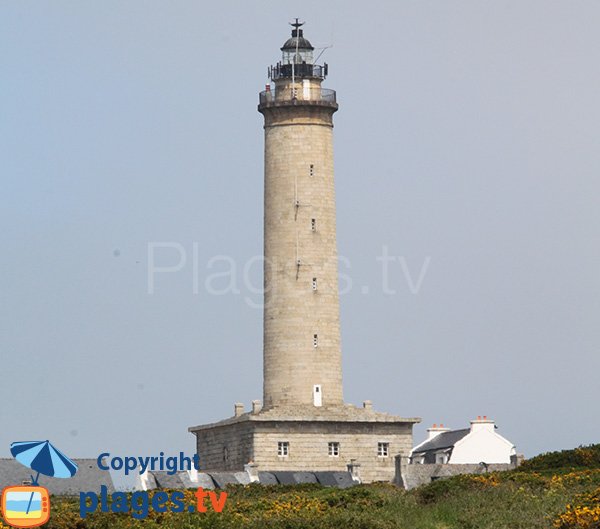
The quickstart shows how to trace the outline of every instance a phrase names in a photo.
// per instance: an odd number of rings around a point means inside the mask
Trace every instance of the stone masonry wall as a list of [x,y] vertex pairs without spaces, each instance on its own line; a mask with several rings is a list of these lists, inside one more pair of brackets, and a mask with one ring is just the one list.
[[221,471],[230,470],[243,470],[245,464],[253,459],[253,431],[252,424],[248,422],[243,422],[196,431],[197,441],[197,452],[199,456],[200,470],[217,470]]
[[[282,405],[313,403],[313,387],[320,384],[323,406],[335,405],[343,403],[338,289],[332,122],[333,108],[308,104],[262,109],[265,119],[264,252],[265,257],[264,358],[264,388],[263,403],[266,408]],[[312,343],[316,334],[318,346]],[[313,290],[313,278],[318,286]]]
[[403,486],[407,489],[411,489],[431,482],[437,479],[441,479],[461,474],[482,474],[488,472],[509,470],[515,468],[515,465],[509,464],[492,464],[488,465],[487,470],[484,466],[477,464],[401,464],[401,480],[396,479],[395,481],[398,485]]
[[[308,470],[312,471],[331,470],[345,471],[353,458],[360,466],[359,474],[362,482],[385,481],[392,481],[394,477],[394,455],[401,453],[408,454],[412,445],[412,437],[411,428],[403,424],[361,423],[288,423],[260,424],[254,436],[254,461],[260,470]],[[289,457],[278,457],[277,451],[279,441],[289,441]],[[389,457],[377,457],[378,442],[389,442]],[[340,450],[339,457],[328,456],[328,442],[338,442]]]

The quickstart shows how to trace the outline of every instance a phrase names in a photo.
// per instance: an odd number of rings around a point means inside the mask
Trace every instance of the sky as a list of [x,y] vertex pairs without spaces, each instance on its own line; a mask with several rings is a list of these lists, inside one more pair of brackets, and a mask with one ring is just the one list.
[[49,439],[71,457],[192,453],[196,444],[187,427],[231,417],[235,401],[249,404],[262,396],[262,313],[260,305],[263,199],[263,128],[257,105],[269,65],[277,62],[295,16],[305,21],[305,34],[331,68],[325,86],[336,90],[340,107],[334,118],[336,190],[345,401],[359,405],[368,398],[377,410],[423,420],[415,429],[415,444],[433,422],[464,429],[477,415],[488,415],[525,456],[599,441],[598,401],[600,265],[600,3],[594,0],[443,0],[256,2],[20,0],[0,2],[0,371],[0,457],[8,457],[11,441]]

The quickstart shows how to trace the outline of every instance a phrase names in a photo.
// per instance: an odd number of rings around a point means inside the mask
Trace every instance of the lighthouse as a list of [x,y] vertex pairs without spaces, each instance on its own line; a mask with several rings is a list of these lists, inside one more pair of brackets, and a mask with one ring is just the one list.
[[368,399],[360,407],[345,403],[343,398],[333,153],[333,117],[338,108],[336,92],[323,86],[328,73],[328,64],[317,64],[314,47],[304,35],[303,24],[297,19],[292,24],[291,36],[283,43],[279,60],[268,68],[268,83],[259,94],[258,110],[264,117],[264,308],[263,331],[263,400],[254,400],[248,412],[241,403],[235,403],[233,416],[216,423],[194,426],[187,429],[195,435],[201,471],[241,471],[250,461],[261,471],[277,478],[279,472],[359,470],[362,482],[393,480],[398,466],[412,448],[412,428],[419,418],[405,418],[374,410]]
[[333,115],[338,109],[335,91],[321,86],[327,75],[328,66],[315,64],[313,47],[303,34],[302,24],[296,20],[290,37],[281,48],[281,60],[269,68],[270,83],[260,95],[258,109],[264,116],[264,346],[264,378],[263,401],[265,408],[295,404],[321,406],[341,405],[343,401],[338,288],[333,150]]

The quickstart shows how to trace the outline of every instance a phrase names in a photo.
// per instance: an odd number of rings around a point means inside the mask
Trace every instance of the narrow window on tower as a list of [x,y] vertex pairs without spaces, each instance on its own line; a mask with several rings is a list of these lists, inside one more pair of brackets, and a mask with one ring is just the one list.
[[313,344],[314,348],[317,348],[318,346],[318,336],[319,335],[315,334],[313,336]]
[[281,457],[285,457],[289,456],[289,442],[285,441],[279,441],[278,444],[278,456]]
[[316,230],[316,220],[317,219],[313,218],[311,220],[311,229],[314,233]]
[[314,176],[314,164],[310,164],[309,173],[311,177]]
[[339,442],[329,442],[328,445],[328,455],[331,457],[339,457],[340,451],[340,447]]
[[317,279],[318,278],[314,277],[312,279],[312,289],[313,291],[317,291]]

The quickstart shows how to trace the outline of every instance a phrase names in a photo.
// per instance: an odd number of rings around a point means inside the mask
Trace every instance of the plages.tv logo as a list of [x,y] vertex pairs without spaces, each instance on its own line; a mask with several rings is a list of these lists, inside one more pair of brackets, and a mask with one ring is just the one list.
[[50,443],[48,440],[40,441],[12,442],[10,449],[11,453],[19,463],[37,472],[35,478],[31,475],[31,486],[8,486],[2,492],[2,515],[6,523],[12,527],[23,528],[38,527],[48,522],[50,515],[50,499],[48,490],[38,484],[39,474],[59,478],[71,478],[77,471],[77,465]]
[[[140,520],[146,518],[151,510],[158,513],[177,513],[190,512],[207,513],[210,507],[217,513],[222,513],[227,499],[227,492],[204,491],[203,487],[199,487],[193,493],[193,497],[181,490],[174,490],[169,492],[162,490],[151,492],[147,490],[136,490],[130,493],[122,491],[117,491],[110,494],[106,485],[101,485],[99,493],[93,491],[87,492],[80,492],[80,515],[82,519],[95,512],[110,513],[129,513],[133,518]],[[169,475],[192,470],[192,465],[196,472],[199,468],[199,456],[196,454],[190,458],[180,451],[179,456],[167,456],[161,451],[159,456],[112,456],[107,451],[98,456],[97,463],[98,468],[103,471],[122,471],[125,476],[137,470],[140,476],[149,471],[165,471]]]

